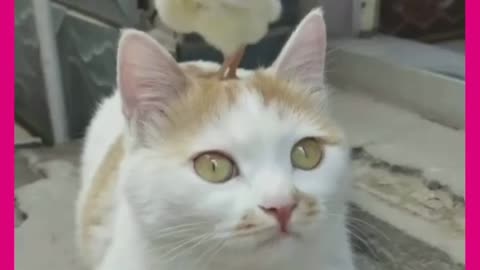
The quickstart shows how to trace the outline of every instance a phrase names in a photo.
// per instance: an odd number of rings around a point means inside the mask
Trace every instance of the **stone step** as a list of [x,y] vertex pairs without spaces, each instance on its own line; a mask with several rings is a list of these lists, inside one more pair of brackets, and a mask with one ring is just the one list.
[[379,35],[369,39],[356,39],[334,40],[330,41],[329,46],[331,50],[327,57],[327,76],[331,83],[346,88],[350,87],[376,96],[388,102],[418,113],[425,118],[456,129],[463,129],[465,124],[465,66],[465,55],[459,52],[440,47],[392,37]]
[[361,93],[360,91],[337,90],[331,95],[331,107],[333,116],[345,129],[353,148],[352,152],[355,182],[354,203],[369,213],[414,237],[450,255],[453,260],[459,263],[464,263],[465,223],[465,158],[464,131],[449,128],[423,118],[417,114],[388,104]]

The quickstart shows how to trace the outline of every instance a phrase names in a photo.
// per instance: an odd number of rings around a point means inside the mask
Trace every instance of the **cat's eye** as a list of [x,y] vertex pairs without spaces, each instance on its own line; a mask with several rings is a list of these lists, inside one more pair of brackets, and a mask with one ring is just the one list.
[[194,170],[200,177],[206,181],[214,183],[221,183],[225,182],[229,180],[236,175],[237,170],[236,166],[232,160],[225,155],[217,152],[207,152],[197,156],[194,160]]
[[294,167],[303,170],[311,170],[315,168],[319,165],[323,158],[324,152],[323,146],[320,140],[313,138],[304,138],[295,144],[291,151],[291,162]]

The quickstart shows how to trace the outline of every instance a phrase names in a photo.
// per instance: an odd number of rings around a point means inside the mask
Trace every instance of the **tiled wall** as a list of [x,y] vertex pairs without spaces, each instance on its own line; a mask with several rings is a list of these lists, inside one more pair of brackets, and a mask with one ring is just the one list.
[[68,128],[70,136],[75,138],[83,135],[84,129],[91,117],[99,101],[106,95],[112,92],[115,85],[115,71],[116,49],[119,32],[117,28],[99,22],[95,20],[87,20],[77,14],[69,14],[68,11],[58,26],[56,33],[57,45],[62,75],[62,79],[68,124]]
[[[112,91],[115,84],[115,66],[116,46],[120,27],[138,25],[140,16],[136,6],[136,1],[128,0],[59,0],[51,3],[56,42],[58,49],[59,62],[67,115],[69,135],[73,138],[82,136],[85,128],[99,100]],[[52,136],[51,125],[48,114],[45,87],[40,58],[39,44],[33,14],[32,0],[16,0],[16,36],[15,40],[16,52],[16,92],[15,99],[17,119],[48,142],[52,142]]]
[[15,3],[15,101],[15,112],[17,120],[28,126],[28,128],[43,134],[46,138],[51,138],[52,134],[47,108],[45,92],[45,82],[41,67],[39,42],[38,40],[34,22],[32,0],[16,0]]
[[139,24],[139,10],[137,10],[137,0],[54,0],[54,1],[66,7],[76,10],[85,15],[116,26],[134,26]]

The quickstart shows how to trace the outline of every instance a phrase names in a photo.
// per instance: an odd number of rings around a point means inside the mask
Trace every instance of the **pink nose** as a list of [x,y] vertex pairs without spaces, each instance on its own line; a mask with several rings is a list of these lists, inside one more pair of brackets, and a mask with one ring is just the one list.
[[269,215],[273,216],[278,222],[280,226],[280,231],[283,233],[288,233],[288,225],[290,221],[292,213],[297,206],[296,202],[295,204],[291,204],[278,207],[269,207],[259,206],[259,208]]

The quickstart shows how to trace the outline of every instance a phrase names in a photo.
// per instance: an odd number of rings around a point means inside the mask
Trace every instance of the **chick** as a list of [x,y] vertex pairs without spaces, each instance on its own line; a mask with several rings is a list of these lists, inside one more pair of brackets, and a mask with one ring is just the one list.
[[224,59],[219,75],[223,78],[232,78],[236,77],[236,69],[240,63],[246,46],[258,42],[268,31],[269,24],[277,20],[281,13],[281,5],[280,0],[155,0],[155,5],[159,15],[165,24],[177,32],[182,33],[198,33],[210,44],[222,52]]

